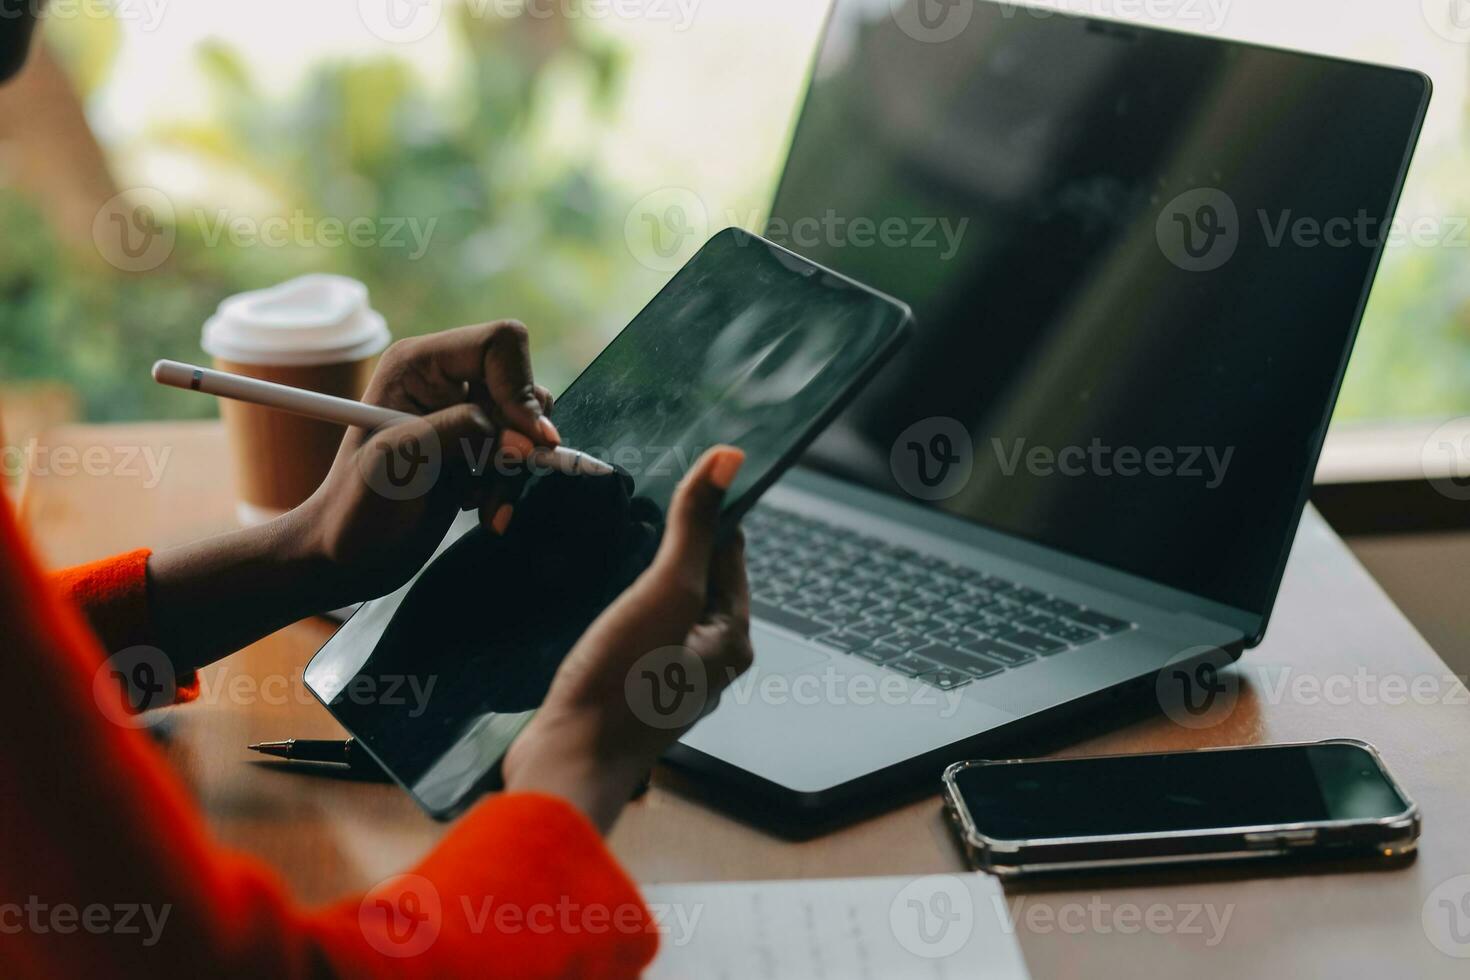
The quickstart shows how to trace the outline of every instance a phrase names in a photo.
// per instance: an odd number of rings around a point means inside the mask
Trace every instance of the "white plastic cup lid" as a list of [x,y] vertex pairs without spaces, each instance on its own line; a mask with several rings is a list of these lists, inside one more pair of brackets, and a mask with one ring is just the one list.
[[353,278],[328,274],[309,274],[263,289],[233,295],[220,303],[216,313],[204,324],[202,342],[204,351],[214,357],[236,363],[293,366],[355,361],[379,354],[389,343],[390,335],[384,318],[370,307],[367,286]]

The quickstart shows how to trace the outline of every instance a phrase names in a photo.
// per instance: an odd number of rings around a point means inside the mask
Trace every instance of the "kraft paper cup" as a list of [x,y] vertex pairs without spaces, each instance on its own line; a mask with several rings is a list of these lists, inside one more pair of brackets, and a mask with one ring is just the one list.
[[[371,308],[365,284],[345,276],[314,274],[293,279],[274,287],[235,295],[223,301],[203,328],[202,346],[217,369],[352,399],[361,398],[380,354],[391,339],[384,318]],[[235,466],[238,518],[243,525],[271,520],[306,500],[325,478],[345,432],[344,427],[239,401],[223,399],[221,410]]]

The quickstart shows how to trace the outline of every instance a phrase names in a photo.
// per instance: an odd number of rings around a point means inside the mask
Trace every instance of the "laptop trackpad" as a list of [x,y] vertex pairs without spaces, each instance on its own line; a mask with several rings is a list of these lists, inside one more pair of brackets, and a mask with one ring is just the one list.
[[799,672],[810,666],[827,662],[832,658],[829,654],[804,643],[794,640],[774,631],[763,628],[759,623],[752,623],[751,636],[755,654],[754,665],[760,676],[785,675]]

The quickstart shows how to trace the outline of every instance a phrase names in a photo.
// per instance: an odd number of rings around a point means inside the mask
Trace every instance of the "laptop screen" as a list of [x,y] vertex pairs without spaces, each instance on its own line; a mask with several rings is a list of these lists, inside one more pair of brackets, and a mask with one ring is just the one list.
[[1402,231],[1389,221],[1427,98],[1427,81],[1413,73],[981,2],[929,6],[952,13],[972,11],[958,30],[889,0],[839,0],[826,34],[767,230],[771,239],[911,304],[918,323],[911,341],[808,453],[808,464],[998,530],[1263,616],[1275,593],[1382,243]]

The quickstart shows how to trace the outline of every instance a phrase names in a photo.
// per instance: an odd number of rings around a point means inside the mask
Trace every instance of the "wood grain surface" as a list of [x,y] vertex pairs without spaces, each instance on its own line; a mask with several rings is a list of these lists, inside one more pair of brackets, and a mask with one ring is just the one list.
[[[1156,712],[1092,722],[1057,732],[1044,748],[1070,754],[1159,750],[1352,736],[1374,742],[1424,813],[1424,833],[1418,858],[1394,867],[1356,864],[1117,875],[1007,888],[1020,941],[1034,977],[1464,977],[1470,964],[1436,948],[1429,935],[1452,915],[1466,941],[1450,950],[1470,958],[1470,698],[1314,510],[1302,522],[1268,640],[1232,671],[1235,705],[1204,728],[1185,727]],[[159,734],[161,747],[201,805],[217,838],[268,861],[304,901],[316,903],[371,884],[417,860],[444,831],[391,786],[289,773],[251,759],[244,746],[256,739],[333,736],[339,729],[301,686],[301,668],[334,627],[311,619],[283,630],[207,671],[202,702],[174,709]],[[216,423],[63,427],[45,439],[51,465],[36,464],[25,483],[24,517],[48,562],[71,563],[142,545],[159,547],[230,527],[234,505],[226,449]],[[963,873],[963,864],[934,794],[809,841],[785,840],[706,805],[707,791],[678,773],[660,771],[649,794],[630,806],[612,836],[612,847],[638,880],[646,882]],[[58,465],[61,446],[113,465],[84,471]],[[166,460],[155,483],[143,459]]]

